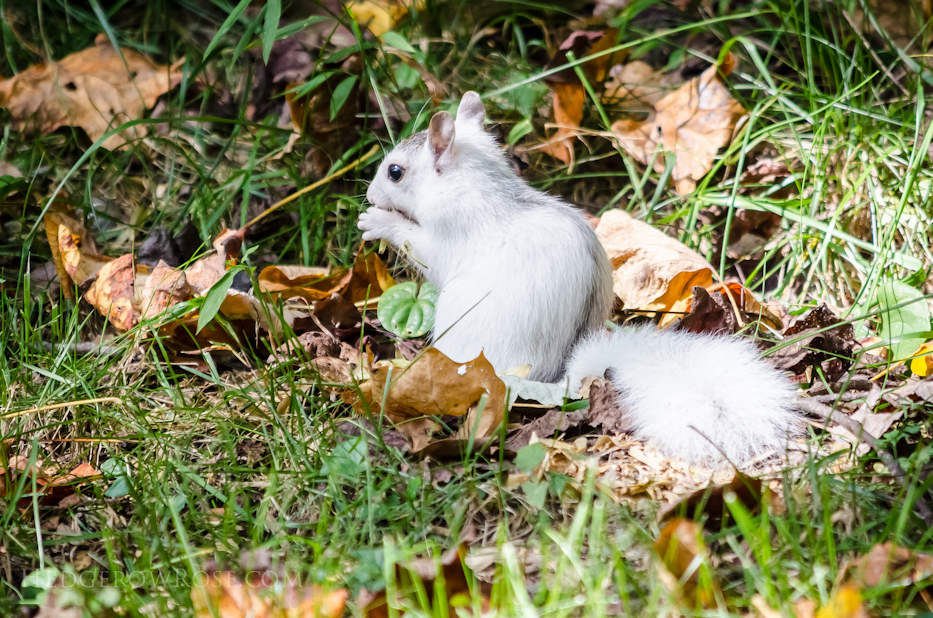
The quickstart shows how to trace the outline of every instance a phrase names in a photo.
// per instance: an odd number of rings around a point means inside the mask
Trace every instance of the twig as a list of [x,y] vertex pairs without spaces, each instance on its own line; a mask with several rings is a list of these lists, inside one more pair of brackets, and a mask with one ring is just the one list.
[[113,403],[118,404],[123,403],[121,399],[114,397],[103,397],[99,398],[80,400],[48,405],[10,413],[0,416],[0,420],[4,420],[34,413],[74,406],[79,405],[86,405],[100,403]]
[[[853,379],[847,382],[838,382],[830,384],[829,388],[834,390],[841,389],[840,392],[863,391],[867,391],[871,389],[874,383],[867,379]],[[811,397],[828,393],[826,385],[818,384],[811,389],[809,393]]]
[[[862,424],[844,413],[834,414],[835,409],[808,398],[797,397],[796,406],[802,411],[816,415],[827,421],[833,420],[853,434],[859,441],[873,449],[903,489],[907,492],[907,478],[905,473],[894,458],[880,446],[875,438],[865,430]],[[916,507],[927,526],[933,526],[933,514],[924,501],[922,495],[917,497]]]
[[857,392],[830,393],[813,396],[807,398],[812,401],[816,401],[821,403],[844,402],[848,402],[863,398],[866,396],[861,392]]
[[280,207],[296,199],[300,196],[317,188],[339,177],[355,168],[379,152],[381,146],[377,144],[366,153],[351,163],[329,175],[301,189],[281,200],[277,202],[245,224],[242,229],[247,229]]

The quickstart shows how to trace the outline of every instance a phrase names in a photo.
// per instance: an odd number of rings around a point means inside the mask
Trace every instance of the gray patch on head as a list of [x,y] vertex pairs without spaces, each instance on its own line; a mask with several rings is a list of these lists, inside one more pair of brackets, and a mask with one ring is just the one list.
[[396,148],[397,151],[408,153],[417,151],[424,147],[427,141],[428,134],[428,130],[423,130],[403,140]]

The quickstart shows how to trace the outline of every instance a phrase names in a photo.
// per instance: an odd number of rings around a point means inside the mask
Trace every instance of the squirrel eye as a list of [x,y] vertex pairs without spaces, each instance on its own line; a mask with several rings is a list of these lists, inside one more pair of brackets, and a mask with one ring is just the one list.
[[394,182],[398,182],[402,177],[404,173],[404,169],[400,166],[396,164],[391,164],[388,168],[388,176],[390,180]]

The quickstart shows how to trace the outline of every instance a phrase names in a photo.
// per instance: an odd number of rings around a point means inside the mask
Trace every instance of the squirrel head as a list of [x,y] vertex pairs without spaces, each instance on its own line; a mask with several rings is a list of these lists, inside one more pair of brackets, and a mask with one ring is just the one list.
[[471,91],[464,94],[458,108],[456,120],[446,111],[436,113],[430,121],[429,128],[410,137],[398,144],[383,160],[367,192],[367,199],[375,207],[399,212],[413,221],[422,222],[438,204],[440,196],[446,194],[457,195],[481,179],[475,176],[500,167],[508,168],[493,137],[484,131],[485,110],[478,94]]

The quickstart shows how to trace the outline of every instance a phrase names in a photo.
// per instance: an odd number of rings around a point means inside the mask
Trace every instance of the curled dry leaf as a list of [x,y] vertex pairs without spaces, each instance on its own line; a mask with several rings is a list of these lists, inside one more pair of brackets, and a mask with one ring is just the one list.
[[104,265],[98,273],[97,278],[85,294],[86,300],[106,317],[118,331],[126,332],[133,326],[137,319],[133,304],[136,275],[136,271],[132,254],[126,254]]
[[75,213],[66,213],[48,212],[44,218],[47,238],[49,242],[54,262],[62,288],[67,298],[71,298],[71,281],[80,286],[96,275],[101,268],[112,259],[98,254],[97,246],[82,223],[77,220]]
[[328,299],[334,294],[339,294],[351,303],[377,298],[387,289],[395,284],[385,264],[376,253],[370,253],[357,261],[352,267],[331,272],[324,268],[295,266],[269,266],[259,274],[258,279],[261,291],[268,293],[274,297],[291,298],[302,298],[310,302]]
[[[779,331],[784,327],[780,318],[756,300],[750,290],[735,282],[714,284],[705,290],[698,288],[693,288],[693,297],[688,303],[686,308],[689,313],[678,323],[678,328],[697,333],[715,333],[719,332],[734,333],[739,327],[748,323],[761,322],[774,331]],[[736,319],[736,310],[742,318],[741,325]]]
[[[418,451],[427,446],[436,416],[465,416],[476,406],[485,394],[486,402],[480,419],[468,417],[464,425],[469,432],[476,426],[476,438],[488,437],[494,433],[504,417],[506,391],[505,384],[496,375],[492,366],[482,354],[474,360],[464,363],[456,363],[433,347],[405,367],[389,364],[378,364],[370,370],[371,379],[360,385],[361,400],[354,392],[345,398],[361,413],[368,411],[378,415],[382,411],[388,419],[397,425],[397,429],[413,441],[412,451]],[[385,409],[381,408],[384,399]]]
[[185,273],[167,265],[164,261],[160,261],[147,278],[140,294],[140,309],[142,317],[149,318],[158,315],[172,306],[191,298],[193,294],[186,278]]
[[790,371],[797,375],[804,374],[808,368],[822,365],[825,372],[831,381],[835,380],[850,367],[853,361],[853,353],[858,345],[854,337],[854,328],[851,323],[842,323],[825,304],[813,309],[789,326],[783,334],[785,340],[799,339],[794,343],[778,350],[767,357],[782,370]]
[[[650,311],[662,311],[683,310],[692,295],[693,286],[710,287],[714,268],[699,255],[679,242],[647,224],[632,218],[624,211],[616,209],[604,213],[596,230],[597,236],[608,254],[613,270],[613,289],[627,310]],[[661,324],[666,325],[677,317],[669,314],[662,319]]]
[[[574,69],[566,69],[548,78],[548,84],[553,92],[553,120],[557,127],[556,131],[542,148],[544,152],[572,167],[574,160],[574,140],[583,116],[583,108],[586,96],[584,87]],[[567,53],[572,52],[577,59],[607,50],[617,43],[618,29],[609,29],[603,32],[575,31],[560,45],[558,52],[547,66],[554,67],[565,64],[568,60]],[[582,64],[583,71],[591,83],[602,84],[606,78],[609,66],[621,60],[626,51],[620,51],[595,58]]]
[[300,587],[295,584],[296,577],[284,576],[273,571],[250,571],[248,580],[244,581],[232,572],[208,570],[199,575],[197,583],[191,590],[191,599],[197,618],[337,618],[342,616],[348,593],[345,589],[329,591],[317,585]]
[[541,150],[568,165],[572,165],[574,160],[574,152],[573,145],[576,133],[583,116],[583,106],[586,94],[583,85],[579,83],[558,83],[550,85],[553,91],[553,107],[554,121],[558,128]]
[[245,232],[245,228],[238,230],[224,229],[213,242],[215,253],[201,258],[196,261],[189,267],[185,271],[186,280],[195,295],[203,294],[222,278],[226,271],[228,261],[238,259]]
[[[15,127],[21,131],[33,129],[44,134],[63,126],[81,127],[94,142],[108,131],[126,122],[142,118],[144,110],[153,106],[157,98],[179,83],[182,76],[180,71],[165,65],[159,65],[131,49],[121,48],[119,55],[104,35],[100,35],[94,46],[50,64],[38,64],[8,79],[0,81],[0,106],[10,110]],[[146,134],[146,126],[138,125],[106,139],[101,146],[111,150],[123,147],[129,142]]]
[[654,163],[656,172],[663,172],[667,163],[661,151],[672,153],[677,157],[671,177],[675,184],[677,193],[683,195],[694,190],[697,182],[709,172],[719,149],[730,143],[736,123],[747,112],[731,95],[722,80],[734,68],[734,58],[728,53],[722,63],[711,67],[656,103],[654,112],[645,121],[621,120],[614,122],[611,129],[619,145],[634,158],[646,166],[658,152]]
[[[707,557],[707,550],[702,539],[702,528],[695,522],[685,519],[674,518],[662,530],[655,546],[656,551],[661,559],[663,568],[659,570],[662,581],[668,589],[683,596],[685,602],[694,607],[715,607],[717,598],[722,598],[721,588],[710,572]],[[699,567],[694,563],[699,559]]]

